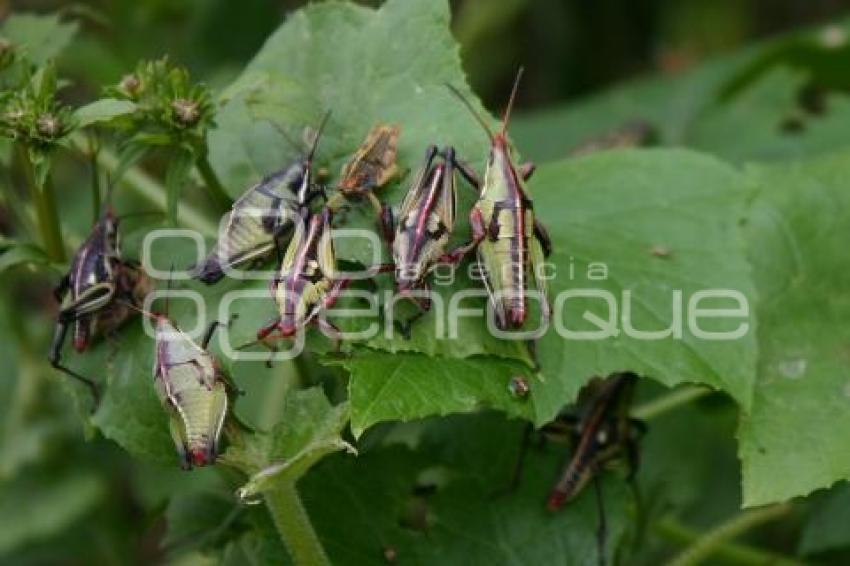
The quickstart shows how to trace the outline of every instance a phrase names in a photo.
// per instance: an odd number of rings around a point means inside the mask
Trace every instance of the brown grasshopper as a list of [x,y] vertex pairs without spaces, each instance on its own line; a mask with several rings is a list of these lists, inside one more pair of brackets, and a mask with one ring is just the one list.
[[93,227],[92,232],[73,257],[69,271],[61,280],[54,293],[61,306],[48,359],[53,367],[87,385],[97,403],[99,396],[99,388],[93,380],[72,370],[61,363],[61,350],[69,329],[73,328],[73,346],[76,351],[85,352],[96,335],[112,333],[134,314],[126,305],[139,306],[152,287],[151,281],[136,262],[122,259],[120,253],[119,222],[109,208]]
[[300,160],[266,177],[243,194],[233,205],[224,222],[219,239],[206,259],[193,270],[193,276],[207,284],[216,283],[223,277],[226,269],[262,262],[270,256],[290,234],[296,221],[306,215],[309,206],[318,197],[325,197],[325,188],[315,181],[312,169],[313,161],[320,137],[329,117],[329,111],[322,120],[307,154]]
[[[343,167],[341,171],[341,180],[338,186],[339,195],[343,198],[367,198],[375,210],[376,214],[380,215],[382,207],[373,191],[385,185],[398,175],[399,170],[396,162],[400,132],[399,126],[391,124],[378,124],[371,129],[365,140],[351,158]],[[330,208],[335,208],[338,198],[334,196],[328,204]]]
[[551,243],[547,232],[535,217],[531,199],[525,186],[534,171],[534,164],[528,163],[516,168],[511,155],[512,148],[507,138],[507,126],[522,72],[520,68],[504,115],[500,131],[494,133],[465,97],[451,85],[447,85],[470,111],[488,135],[491,145],[483,183],[471,167],[459,160],[455,165],[470,183],[479,190],[479,196],[470,213],[472,239],[467,250],[476,249],[478,262],[496,317],[496,324],[500,330],[520,328],[526,320],[528,311],[527,298],[528,279],[532,277],[542,298],[541,305],[544,323],[550,318],[546,281],[538,276],[538,267],[551,250]]

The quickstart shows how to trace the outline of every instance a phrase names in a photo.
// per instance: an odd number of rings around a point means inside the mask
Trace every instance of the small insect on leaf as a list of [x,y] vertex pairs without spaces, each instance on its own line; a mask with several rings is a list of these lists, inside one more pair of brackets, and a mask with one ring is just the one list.
[[524,376],[517,375],[512,377],[508,385],[509,392],[515,397],[519,399],[526,399],[530,392],[530,386],[527,380]]

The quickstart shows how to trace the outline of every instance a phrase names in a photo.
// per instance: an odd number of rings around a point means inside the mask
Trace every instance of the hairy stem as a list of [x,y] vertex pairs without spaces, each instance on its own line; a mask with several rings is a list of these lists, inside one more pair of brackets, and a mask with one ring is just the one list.
[[264,493],[265,502],[271,514],[279,534],[294,561],[298,565],[318,566],[330,564],[293,482],[280,481],[270,490]]
[[[704,563],[707,558],[722,551],[728,555],[730,551],[729,541],[761,525],[785,517],[793,508],[788,504],[779,504],[746,511],[717,526],[706,533],[700,534],[693,543],[670,561],[667,566],[691,566]],[[766,563],[777,564],[781,562],[765,561],[765,554],[747,547],[747,552],[743,553],[731,551],[740,564],[762,564]],[[787,564],[796,564],[790,559],[780,563]]]
[[636,407],[631,412],[631,416],[639,420],[648,421],[678,407],[710,394],[712,391],[706,387],[696,386],[685,386],[670,393],[659,397]]
[[38,186],[32,164],[25,146],[18,143],[17,150],[19,159],[36,213],[38,227],[42,241],[48,256],[53,262],[64,262],[66,258],[55,202],[53,187],[49,177],[43,186]]
[[204,182],[207,194],[214,205],[218,210],[222,214],[231,209],[232,201],[218,178],[209,161],[205,153],[196,159],[196,166]]

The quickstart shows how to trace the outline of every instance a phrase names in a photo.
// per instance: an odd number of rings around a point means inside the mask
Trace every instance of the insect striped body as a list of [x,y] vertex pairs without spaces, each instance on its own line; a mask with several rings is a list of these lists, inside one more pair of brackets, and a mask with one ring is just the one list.
[[219,238],[210,254],[193,272],[194,277],[208,284],[216,283],[224,276],[227,270],[249,266],[265,261],[276,249],[280,249],[293,231],[296,222],[306,215],[310,205],[315,198],[326,195],[323,187],[314,180],[312,165],[317,144],[328,115],[326,114],[307,155],[301,160],[267,177],[252,187],[236,201],[222,222]]
[[396,283],[400,293],[404,294],[418,288],[427,288],[426,277],[446,255],[450,238],[455,226],[456,208],[456,185],[453,165],[455,153],[451,147],[444,150],[441,161],[434,163],[438,155],[436,147],[430,146],[426,152],[425,162],[415,177],[405,198],[402,203],[394,233],[392,249]]
[[503,330],[520,328],[525,323],[528,312],[528,290],[532,281],[539,294],[544,324],[550,318],[546,281],[540,277],[538,267],[552,248],[547,233],[535,217],[531,200],[525,184],[533,172],[533,163],[518,167],[514,164],[506,130],[521,72],[517,77],[511,97],[503,118],[501,131],[494,133],[462,95],[452,87],[453,92],[464,102],[489,135],[491,146],[483,181],[479,180],[477,175],[467,164],[457,163],[459,170],[469,182],[479,190],[479,196],[469,215],[473,236],[469,248],[477,247],[477,261],[495,313],[497,327]]
[[550,510],[557,510],[576,496],[608,465],[624,457],[628,459],[631,468],[630,474],[636,470],[637,464],[636,442],[643,431],[643,424],[630,418],[629,412],[638,376],[629,371],[617,375],[600,384],[577,422],[557,422],[544,428],[544,432],[564,433],[564,428],[573,439],[574,451],[561,476],[551,491],[547,505]]
[[271,292],[278,309],[278,317],[258,332],[258,339],[263,340],[276,331],[283,337],[292,337],[309,323],[315,322],[327,330],[336,331],[332,324],[317,317],[322,309],[332,304],[337,293],[347,284],[349,280],[337,280],[336,265],[331,229],[331,212],[326,208],[309,219],[306,229],[296,231],[284,257],[278,274],[271,284]]
[[90,379],[80,375],[61,364],[61,349],[69,330],[72,329],[72,341],[74,349],[79,352],[86,351],[96,336],[115,331],[135,313],[126,304],[138,306],[152,287],[151,281],[137,263],[121,259],[118,222],[111,210],[107,210],[93,228],[91,234],[75,253],[68,273],[63,277],[54,293],[61,303],[49,359],[54,367],[83,382],[89,387],[96,399],[98,395],[96,384]]
[[168,411],[171,432],[183,467],[187,469],[197,466],[211,465],[215,462],[219,448],[219,440],[228,408],[228,398],[225,378],[215,358],[175,326],[166,316],[156,315],[156,357],[153,373],[156,390],[164,407]]

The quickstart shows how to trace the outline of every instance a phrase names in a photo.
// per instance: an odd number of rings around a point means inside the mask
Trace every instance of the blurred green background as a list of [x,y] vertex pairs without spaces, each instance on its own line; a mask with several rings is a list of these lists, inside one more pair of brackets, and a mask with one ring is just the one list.
[[[173,494],[188,490],[224,494],[222,478],[209,469],[186,475],[175,469],[138,464],[109,441],[88,436],[55,375],[45,375],[45,366],[32,344],[41,344],[45,329],[14,301],[0,302],[0,356],[5,360],[0,387],[2,410],[0,445],[0,563],[147,564],[169,560],[198,561],[199,555],[172,553],[186,543],[178,537],[163,543],[166,515],[180,515],[181,507],[168,504]],[[726,54],[763,37],[842,17],[850,10],[850,2],[835,0],[606,0],[454,0],[454,33],[462,47],[463,62],[473,87],[491,111],[500,109],[519,65],[527,70],[518,101],[517,133],[530,136],[551,115],[583,98],[619,83],[650,74],[677,76],[715,56]],[[65,94],[72,103],[81,104],[98,96],[102,85],[115,83],[141,59],[169,55],[215,88],[229,83],[289,12],[305,3],[297,1],[233,0],[106,0],[95,2],[21,1],[0,0],[0,21],[12,12],[60,12],[80,23],[81,31],[59,63],[62,74],[73,82]],[[681,431],[701,429],[714,462],[685,471],[677,483],[667,478],[669,505],[681,499],[700,509],[692,524],[709,523],[735,512],[739,504],[737,463],[734,450],[734,410],[721,400],[711,399],[698,415],[696,409],[659,423],[661,432],[648,440],[647,476],[652,477],[652,455],[676,446],[687,454],[695,449]],[[26,293],[20,305],[46,300],[44,280],[34,275]],[[782,529],[761,535],[776,549],[788,550]],[[541,158],[561,152],[529,145],[523,150]],[[217,537],[214,527],[203,532],[205,537]],[[689,455],[696,461],[706,452]]]

